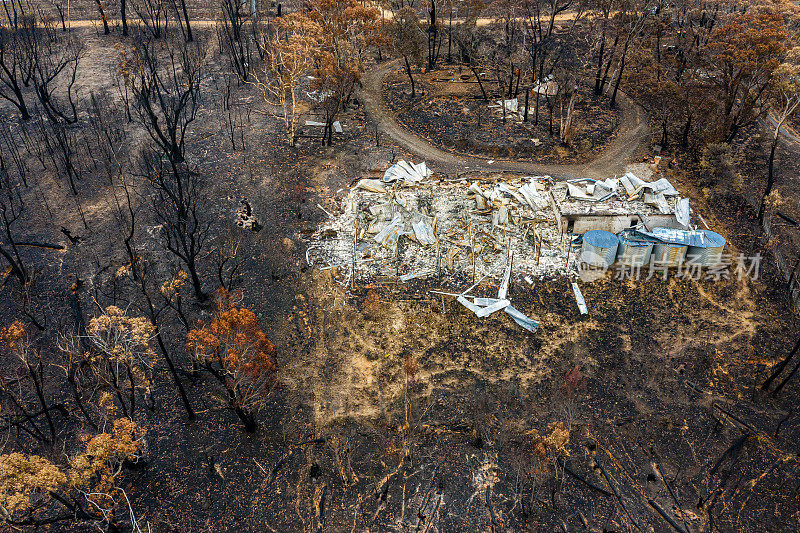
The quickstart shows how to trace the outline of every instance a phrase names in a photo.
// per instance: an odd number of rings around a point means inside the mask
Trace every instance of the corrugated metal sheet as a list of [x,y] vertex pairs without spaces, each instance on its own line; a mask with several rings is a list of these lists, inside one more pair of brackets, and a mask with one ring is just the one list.
[[619,244],[619,238],[614,234],[610,232],[599,230],[588,231],[583,237],[581,257],[581,261],[594,266],[600,266],[607,267],[614,263],[616,257]]
[[704,230],[687,230],[658,227],[649,231],[638,229],[633,232],[640,237],[654,239],[666,243],[686,245],[686,246],[707,247],[712,245],[716,242],[710,234],[722,238],[718,234]]

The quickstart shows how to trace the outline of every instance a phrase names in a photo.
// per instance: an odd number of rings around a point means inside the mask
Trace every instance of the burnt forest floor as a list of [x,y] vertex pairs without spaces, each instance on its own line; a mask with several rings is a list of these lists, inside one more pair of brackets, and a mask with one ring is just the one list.
[[[306,130],[296,148],[284,145],[277,120],[265,114],[249,86],[235,87],[231,99],[242,114],[244,143],[232,146],[218,99],[208,98],[191,133],[192,158],[207,178],[213,245],[239,247],[238,274],[233,281],[277,348],[280,386],[259,416],[260,431],[248,436],[211,380],[184,378],[199,421],[187,423],[165,367],[160,363],[155,374],[155,410],[140,409],[135,419],[147,432],[147,463],[125,474],[124,485],[140,522],[156,533],[192,531],[493,531],[672,530],[652,504],[694,531],[770,531],[798,529],[797,447],[800,419],[790,410],[797,402],[800,386],[792,381],[776,399],[754,388],[792,345],[798,333],[793,311],[768,259],[758,280],[615,280],[612,275],[582,287],[590,309],[589,317],[580,317],[569,284],[564,279],[512,285],[510,296],[517,308],[541,321],[540,331],[530,334],[501,313],[481,320],[451,300],[429,297],[430,284],[420,281],[403,286],[359,278],[354,289],[345,291],[340,272],[307,268],[304,239],[331,210],[357,178],[379,175],[386,164],[409,154],[385,139],[376,147],[373,126],[359,107],[339,117],[346,132],[325,148]],[[20,225],[26,239],[63,243],[61,252],[26,251],[26,258],[37,265],[37,281],[27,294],[8,288],[1,312],[4,325],[25,306],[57,322],[69,323],[69,289],[79,279],[87,313],[126,295],[102,292],[100,282],[125,264],[112,195],[101,177],[86,172],[74,196],[64,184],[46,188],[48,211],[30,210]],[[147,197],[142,190],[140,247],[156,255],[166,271],[178,265],[161,247],[147,214]],[[74,416],[64,430],[67,449],[28,449],[45,457],[63,458],[89,430]],[[176,320],[163,330],[178,361],[188,367],[184,329]],[[562,455],[541,446],[535,435],[550,435],[556,422],[569,432]],[[256,233],[238,227],[236,213],[244,199],[263,228]],[[213,255],[203,257],[204,284],[211,291],[217,285]],[[86,46],[111,54],[111,40],[91,33]],[[81,80],[109,71],[100,60],[88,63]],[[192,318],[209,318],[209,310],[186,301]],[[733,250],[751,251],[731,224]],[[60,225],[81,237],[75,244],[63,238]],[[449,280],[446,289],[469,286],[467,280]],[[55,400],[65,393],[54,389],[47,392]],[[482,285],[487,297],[497,287]]]

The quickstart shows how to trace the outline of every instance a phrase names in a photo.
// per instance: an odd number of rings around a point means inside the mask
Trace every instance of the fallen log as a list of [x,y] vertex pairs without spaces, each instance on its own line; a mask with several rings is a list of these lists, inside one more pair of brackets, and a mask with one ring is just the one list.
[[307,444],[323,444],[326,442],[326,438],[313,438],[315,439],[311,439],[300,442],[294,446],[298,447],[303,446]]
[[737,452],[744,444],[749,437],[750,437],[750,433],[746,433],[738,439],[728,448],[716,462],[710,471],[710,475],[714,475],[720,467],[722,463],[727,457],[731,456]]
[[772,383],[783,371],[791,361],[792,359],[800,349],[800,339],[799,337],[792,349],[785,358],[775,365],[772,372],[768,378],[762,383],[760,388],[763,390],[769,390]]
[[716,409],[725,415],[732,420],[736,422],[749,432],[756,433],[760,432],[757,430],[750,424],[720,405],[718,402],[712,402],[712,409]]
[[63,245],[46,243],[36,242],[17,242],[16,245],[19,246],[34,247],[50,249],[59,250],[65,250],[65,247]]
[[658,463],[655,463],[655,466],[663,482],[671,496],[681,515],[682,520],[683,522],[684,528],[688,533],[688,525],[686,522],[685,514],[675,492],[672,487],[664,473]]
[[619,503],[621,507],[628,519],[635,528],[636,530],[641,531],[641,529],[637,523],[633,519],[622,499],[615,485],[612,481],[610,477],[602,466],[600,462],[596,460],[596,463],[601,473],[605,479]]
[[682,533],[688,533],[685,529],[680,526],[672,517],[668,515],[664,509],[657,503],[653,499],[648,499],[648,504],[656,510],[658,514],[674,528],[677,532]]
[[610,497],[614,495],[612,493],[596,485],[578,474],[571,469],[569,467],[566,462],[562,461],[559,457],[558,461],[559,465],[570,475],[590,488],[604,495]]
[[793,226],[797,226],[798,225],[798,221],[791,217],[777,210],[776,214],[777,216]]

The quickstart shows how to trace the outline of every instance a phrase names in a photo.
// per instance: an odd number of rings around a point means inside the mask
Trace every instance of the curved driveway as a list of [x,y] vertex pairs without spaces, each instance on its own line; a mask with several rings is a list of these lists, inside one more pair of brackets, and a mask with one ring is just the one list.
[[399,61],[391,61],[363,74],[360,96],[368,113],[378,125],[379,129],[403,147],[430,164],[452,172],[458,172],[466,170],[508,171],[565,178],[587,177],[602,179],[622,174],[627,160],[648,136],[647,115],[643,108],[624,95],[619,99],[622,117],[617,135],[598,157],[586,163],[574,164],[544,164],[521,160],[506,160],[495,158],[493,164],[488,164],[489,157],[466,155],[445,150],[434,145],[428,140],[410,131],[398,122],[395,115],[389,108],[383,98],[382,90],[384,77],[399,65]]

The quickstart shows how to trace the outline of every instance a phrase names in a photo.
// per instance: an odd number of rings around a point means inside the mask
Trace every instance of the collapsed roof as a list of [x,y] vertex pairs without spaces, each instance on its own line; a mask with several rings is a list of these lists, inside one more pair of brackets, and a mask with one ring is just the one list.
[[553,191],[561,216],[596,215],[594,216],[641,215],[647,225],[646,217],[656,215],[674,215],[679,224],[685,227],[689,225],[690,212],[688,199],[680,197],[676,188],[665,177],[649,183],[629,172],[620,178],[611,178],[604,180],[597,180],[586,178],[570,180],[554,187]]

